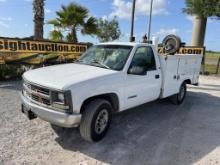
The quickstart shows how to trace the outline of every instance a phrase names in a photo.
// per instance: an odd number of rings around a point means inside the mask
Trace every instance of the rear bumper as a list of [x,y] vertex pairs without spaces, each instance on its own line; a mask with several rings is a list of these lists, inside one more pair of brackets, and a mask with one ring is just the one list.
[[69,127],[74,127],[78,126],[81,120],[81,114],[71,114],[60,112],[46,108],[47,107],[42,107],[38,105],[33,103],[22,95],[21,93],[20,95],[22,102],[22,104],[29,110],[33,112],[37,117],[41,118],[41,119],[56,125],[58,126],[65,127],[71,128]]

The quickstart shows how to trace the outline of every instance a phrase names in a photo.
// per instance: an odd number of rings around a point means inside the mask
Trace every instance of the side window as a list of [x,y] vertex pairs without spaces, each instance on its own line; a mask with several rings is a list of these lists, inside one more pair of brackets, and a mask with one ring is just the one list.
[[130,68],[131,67],[139,67],[144,68],[145,71],[156,70],[156,65],[153,51],[151,47],[139,47],[136,51],[136,52],[132,60]]

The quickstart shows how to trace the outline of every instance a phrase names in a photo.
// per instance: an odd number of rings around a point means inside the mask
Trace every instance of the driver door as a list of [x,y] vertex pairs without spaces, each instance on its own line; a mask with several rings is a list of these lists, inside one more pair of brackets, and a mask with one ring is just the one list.
[[142,46],[137,48],[129,67],[128,72],[125,79],[125,109],[137,106],[153,100],[155,100],[159,97],[160,93],[161,83],[161,74],[159,69],[157,68],[154,53],[151,47],[149,46]]

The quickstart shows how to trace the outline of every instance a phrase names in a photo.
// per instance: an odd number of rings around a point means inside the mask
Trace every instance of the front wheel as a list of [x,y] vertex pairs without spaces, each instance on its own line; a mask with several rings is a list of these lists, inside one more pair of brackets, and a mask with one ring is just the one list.
[[178,93],[170,97],[171,101],[175,104],[177,105],[182,104],[183,100],[184,101],[187,91],[187,87],[185,82],[184,81],[181,85]]
[[88,141],[95,142],[100,141],[106,134],[110,125],[111,119],[112,106],[111,105],[107,100],[101,99],[98,99],[91,101],[85,108],[84,112],[83,110],[82,119],[80,125],[80,133],[83,138]]

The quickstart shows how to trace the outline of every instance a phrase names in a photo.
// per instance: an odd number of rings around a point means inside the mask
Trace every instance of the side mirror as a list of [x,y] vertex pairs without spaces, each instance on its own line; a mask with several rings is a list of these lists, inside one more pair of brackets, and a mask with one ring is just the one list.
[[131,66],[128,71],[128,74],[139,75],[146,75],[146,73],[147,73],[145,68],[144,67],[136,66]]

